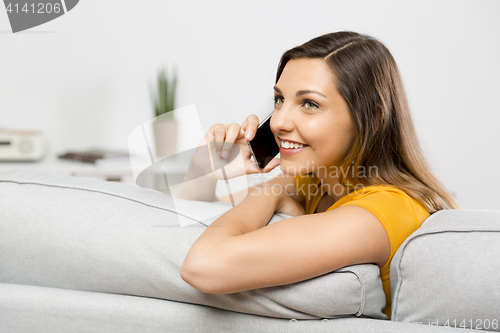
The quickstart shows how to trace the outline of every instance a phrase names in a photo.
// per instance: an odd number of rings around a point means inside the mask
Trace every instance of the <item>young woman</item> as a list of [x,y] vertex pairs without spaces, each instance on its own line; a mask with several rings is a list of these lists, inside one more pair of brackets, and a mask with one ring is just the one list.
[[[278,68],[274,90],[275,109],[271,119],[271,129],[280,148],[280,159],[275,159],[263,170],[258,169],[250,157],[246,142],[252,140],[259,122],[255,115],[249,116],[242,125],[213,125],[205,137],[208,142],[225,142],[220,156],[226,157],[232,143],[239,144],[245,159],[245,173],[268,172],[279,164],[283,174],[270,181],[251,189],[241,202],[210,225],[193,245],[182,266],[181,275],[186,282],[205,293],[232,293],[253,289],[287,284],[312,278],[354,264],[372,263],[378,265],[387,302],[384,312],[390,317],[389,268],[393,255],[406,238],[418,228],[429,215],[439,210],[459,208],[458,204],[442,184],[432,175],[420,149],[400,76],[395,61],[386,47],[374,38],[352,32],[338,32],[320,36],[283,54]],[[215,200],[214,190],[217,176],[204,177],[204,186],[210,190],[186,196],[196,200]],[[276,211],[294,217],[265,226]]]

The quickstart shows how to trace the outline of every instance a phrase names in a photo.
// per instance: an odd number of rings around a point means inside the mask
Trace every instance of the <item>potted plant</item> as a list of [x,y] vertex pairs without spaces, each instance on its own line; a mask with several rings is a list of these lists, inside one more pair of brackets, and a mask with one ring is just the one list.
[[172,111],[175,109],[175,103],[177,79],[176,69],[174,68],[172,77],[170,78],[167,70],[161,69],[158,74],[156,94],[153,94],[155,114],[156,118],[153,124],[156,157],[160,159],[166,157],[170,156],[176,153],[177,135],[177,123],[173,116],[174,115]]

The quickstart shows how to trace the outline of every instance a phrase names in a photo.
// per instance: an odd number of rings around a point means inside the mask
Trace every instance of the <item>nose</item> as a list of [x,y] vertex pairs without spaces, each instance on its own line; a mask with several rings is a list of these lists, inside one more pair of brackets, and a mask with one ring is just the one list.
[[287,106],[283,105],[280,109],[275,109],[271,118],[270,126],[273,133],[277,134],[281,132],[289,132],[293,131],[294,127],[293,116],[293,110]]

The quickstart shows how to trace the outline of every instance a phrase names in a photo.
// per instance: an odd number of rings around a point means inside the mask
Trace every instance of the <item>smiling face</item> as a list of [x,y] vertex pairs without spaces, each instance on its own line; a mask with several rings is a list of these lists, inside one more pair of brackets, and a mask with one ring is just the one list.
[[275,87],[275,108],[271,121],[271,128],[280,147],[280,167],[285,174],[292,175],[304,174],[313,171],[318,171],[318,167],[340,167],[342,161],[351,146],[356,133],[356,127],[352,119],[346,102],[334,85],[334,76],[325,61],[321,59],[302,58],[290,60],[286,65]]

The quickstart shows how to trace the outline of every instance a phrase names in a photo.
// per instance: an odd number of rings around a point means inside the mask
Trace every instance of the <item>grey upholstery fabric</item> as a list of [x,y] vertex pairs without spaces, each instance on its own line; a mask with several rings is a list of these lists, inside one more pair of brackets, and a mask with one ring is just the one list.
[[306,320],[294,320],[245,314],[199,305],[142,297],[78,291],[35,286],[0,284],[0,333],[108,333],[112,332],[127,333],[170,333],[175,332],[206,333],[320,333],[332,332],[353,333],[357,332],[398,333],[402,332],[411,333],[440,333],[464,333],[463,329],[452,329],[440,327],[366,318],[346,318]]
[[[233,311],[274,317],[304,319],[329,318],[348,315],[386,319],[382,312],[385,302],[378,267],[374,265],[357,265],[305,281],[288,285],[225,295],[207,294],[197,291],[179,277],[180,267],[191,245],[206,228],[201,224],[181,228],[176,218],[176,213],[207,224],[214,220],[214,216],[230,209],[228,204],[187,201],[173,209],[171,198],[162,193],[130,185],[75,177],[50,172],[16,171],[0,174],[0,283],[17,284],[106,293],[142,296],[206,305]],[[286,217],[275,215],[272,222]]]
[[392,261],[391,270],[392,320],[398,321],[430,323],[446,326],[498,330],[500,325],[500,210],[445,210],[436,213],[426,220],[422,227],[409,237],[399,249]]

